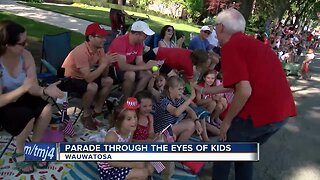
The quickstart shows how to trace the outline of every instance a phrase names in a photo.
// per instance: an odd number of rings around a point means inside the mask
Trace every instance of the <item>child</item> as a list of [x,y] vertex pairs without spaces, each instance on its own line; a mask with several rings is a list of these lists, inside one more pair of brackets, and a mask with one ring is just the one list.
[[311,78],[311,76],[309,74],[309,65],[314,58],[315,56],[314,52],[312,48],[309,48],[304,61],[303,62],[301,70],[301,74],[302,78],[307,80]]
[[[212,113],[211,117],[212,119],[211,123],[219,128],[221,121],[218,116],[227,108],[227,102],[225,98],[220,95],[210,94],[211,93],[204,94],[198,91],[197,90],[197,94],[196,99],[197,105],[201,106],[205,108],[211,113]],[[215,86],[216,84],[217,71],[213,70],[209,70],[204,74],[203,78],[204,82],[199,83],[198,85],[205,88]],[[208,123],[207,128],[212,134],[216,135],[220,134],[219,133],[216,128],[212,127],[211,127]]]
[[[114,127],[110,129],[107,133],[105,137],[105,142],[119,142],[117,143],[130,142],[132,139],[132,134],[135,130],[137,125],[137,119],[136,110],[140,107],[136,99],[137,98],[128,98],[127,101],[120,110],[115,112],[114,121]],[[153,174],[153,167],[147,162],[98,162],[98,169],[102,180],[114,180],[135,179],[146,179]]]
[[[184,90],[185,82],[180,77],[176,76],[172,76],[168,78],[168,79],[164,88],[164,94],[160,98],[159,102],[156,104],[154,117],[155,121],[154,122],[154,126],[155,132],[160,132],[171,123],[173,126],[173,131],[176,137],[177,137],[177,141],[185,142],[189,139],[196,129],[199,135],[202,133],[201,123],[198,121],[195,113],[189,106],[192,102],[195,97],[195,90],[192,88],[191,96],[186,101],[182,97]],[[185,119],[185,113],[186,111],[191,118]]]
[[133,141],[137,142],[138,141],[145,141],[150,142],[154,140],[155,139],[155,135],[153,126],[154,118],[153,120],[153,115],[151,114],[153,102],[152,101],[153,96],[152,95],[149,91],[144,90],[137,93],[136,96],[137,99],[140,104],[140,108],[138,110],[138,124],[136,129],[134,132],[133,137]]
[[154,72],[153,75],[152,79],[150,80],[148,85],[148,89],[152,94],[155,97],[156,101],[157,102],[158,102],[162,93],[164,89],[164,87],[166,83],[167,76],[164,74],[159,74],[159,70],[158,72]]

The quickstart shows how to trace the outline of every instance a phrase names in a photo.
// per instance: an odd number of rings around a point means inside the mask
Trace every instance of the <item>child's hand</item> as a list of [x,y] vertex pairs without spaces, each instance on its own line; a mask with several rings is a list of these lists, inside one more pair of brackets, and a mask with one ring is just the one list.
[[190,99],[193,100],[196,96],[195,88],[191,85],[190,87],[191,91]]
[[158,71],[156,71],[152,73],[153,78],[157,78],[160,74],[160,72]]
[[216,96],[212,96],[212,100],[219,101],[221,100],[221,96],[215,95]]
[[195,129],[198,135],[201,135],[203,131],[203,129],[199,120],[196,120],[195,123]]
[[173,133],[174,142],[175,141],[177,141],[177,137],[175,133]]
[[154,141],[162,140],[163,138],[162,134],[161,136],[160,133],[155,133],[153,137],[152,137]]

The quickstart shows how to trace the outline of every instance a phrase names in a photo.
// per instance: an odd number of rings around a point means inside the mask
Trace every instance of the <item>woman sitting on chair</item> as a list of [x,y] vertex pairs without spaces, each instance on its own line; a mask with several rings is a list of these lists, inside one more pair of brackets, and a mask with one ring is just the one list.
[[159,42],[158,43],[158,47],[175,48],[181,48],[183,43],[185,39],[185,37],[183,36],[179,37],[179,39],[177,39],[177,43],[174,42],[175,31],[173,26],[169,25],[165,25],[161,30],[160,34],[160,38],[161,38]]
[[34,172],[33,164],[38,168],[43,169],[48,167],[48,162],[40,162],[34,163],[24,161],[24,149],[25,141],[33,130],[32,139],[33,142],[39,142],[45,129],[47,128],[51,118],[51,106],[40,97],[42,96],[63,97],[63,92],[59,90],[56,86],[59,82],[52,84],[45,88],[38,85],[36,74],[36,67],[33,57],[29,51],[25,50],[27,36],[24,27],[11,21],[0,21],[0,125],[13,136],[16,136],[16,149],[12,158],[15,162],[18,170],[22,173],[28,174]]

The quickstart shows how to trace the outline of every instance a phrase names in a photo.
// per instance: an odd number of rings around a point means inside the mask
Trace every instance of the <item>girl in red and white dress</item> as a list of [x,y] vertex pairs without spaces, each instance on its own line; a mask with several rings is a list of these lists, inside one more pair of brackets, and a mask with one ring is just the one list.
[[134,132],[133,137],[133,141],[136,142],[142,141],[145,142],[150,142],[154,140],[156,136],[155,135],[153,125],[154,119],[152,114],[151,113],[153,104],[152,99],[153,98],[152,94],[148,91],[144,90],[137,93],[136,96],[137,99],[140,104],[140,108],[138,110],[138,124],[136,129]]
[[[105,142],[111,142],[126,143],[132,141],[132,135],[135,130],[137,126],[137,121],[138,123],[136,111],[139,107],[138,101],[134,98],[128,98],[128,99],[121,109],[115,112],[114,117],[115,122],[114,123],[114,127],[110,129],[107,133],[105,138]],[[98,162],[98,168],[100,175],[101,180],[115,180],[136,179],[146,179],[153,174],[154,169],[152,165],[148,162]]]

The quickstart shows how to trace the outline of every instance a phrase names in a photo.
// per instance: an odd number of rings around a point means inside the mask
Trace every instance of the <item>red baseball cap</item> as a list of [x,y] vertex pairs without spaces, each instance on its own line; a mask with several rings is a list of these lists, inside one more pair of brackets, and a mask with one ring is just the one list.
[[99,23],[95,22],[96,23],[93,23],[87,26],[85,33],[85,36],[94,35],[102,36],[103,37],[108,35],[109,34]]
[[123,108],[126,109],[131,110],[135,110],[139,108],[140,106],[136,98],[132,97],[129,97],[125,103],[123,104]]

